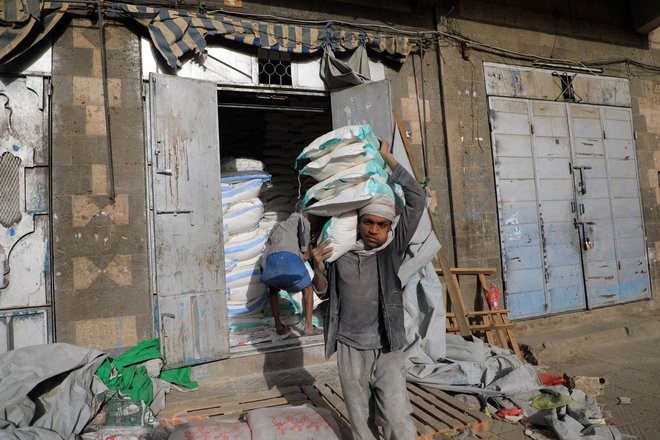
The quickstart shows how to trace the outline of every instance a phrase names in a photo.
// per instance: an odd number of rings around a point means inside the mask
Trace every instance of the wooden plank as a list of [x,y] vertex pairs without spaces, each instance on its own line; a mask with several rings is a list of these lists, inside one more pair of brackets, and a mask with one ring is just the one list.
[[[490,311],[491,307],[487,299],[488,288],[486,279],[484,274],[479,274],[478,279],[481,285],[482,291],[484,295],[484,299]],[[505,348],[509,348],[507,333],[503,329],[499,328],[496,331],[500,342],[499,346]],[[498,325],[503,323],[500,314],[496,314],[492,316],[493,324]]]
[[316,389],[318,390],[325,400],[334,407],[341,415],[345,420],[350,421],[347,409],[344,402],[342,398],[334,392],[329,386],[329,384],[322,384],[320,385],[315,385]]
[[441,390],[434,388],[422,385],[415,384],[415,386],[430,394],[431,394],[443,401],[447,405],[459,411],[464,414],[468,415],[473,418],[479,420],[487,420],[488,418],[486,415],[469,407],[465,404],[454,398],[448,394]]
[[[483,274],[490,275],[496,273],[497,269],[495,268],[467,268],[461,267],[459,268],[451,268],[451,273],[458,275],[476,275]],[[435,268],[437,275],[443,275],[443,268]]]
[[[210,404],[217,407],[218,406],[229,405],[238,403],[238,397],[224,398],[219,399],[215,398],[199,400],[199,397],[195,398],[195,393],[190,393],[190,398],[175,403],[177,408],[173,411],[183,411],[181,410],[193,411],[200,409],[208,408]],[[241,395],[240,396],[240,402],[249,402],[262,400],[271,398],[280,397],[284,394],[292,392],[298,391],[300,387],[290,386],[265,391]]]
[[444,417],[444,420],[450,419],[448,425],[451,429],[458,429],[468,426],[475,421],[475,418],[470,416],[448,404],[446,401],[438,396],[431,393],[425,388],[413,383],[408,383],[407,386],[410,393],[413,393],[430,404],[435,407],[445,414],[438,417]]
[[[506,314],[510,313],[511,309],[500,309],[498,310],[474,311],[466,312],[466,316],[470,317],[472,316],[489,315],[502,314]],[[446,315],[451,317],[455,316],[455,313],[451,312],[447,312],[447,314]]]

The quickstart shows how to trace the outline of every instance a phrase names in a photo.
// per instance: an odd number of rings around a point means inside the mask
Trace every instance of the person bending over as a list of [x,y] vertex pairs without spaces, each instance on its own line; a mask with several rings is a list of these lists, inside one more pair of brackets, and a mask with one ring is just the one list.
[[321,334],[319,330],[312,325],[313,297],[312,280],[304,263],[308,258],[308,249],[310,241],[310,226],[309,222],[302,213],[294,212],[286,220],[275,225],[270,233],[262,259],[262,269],[261,280],[269,289],[269,302],[273,315],[276,332],[281,335],[287,333],[287,328],[282,324],[280,316],[278,296],[279,291],[295,292],[302,291],[303,297],[304,328],[303,335]]

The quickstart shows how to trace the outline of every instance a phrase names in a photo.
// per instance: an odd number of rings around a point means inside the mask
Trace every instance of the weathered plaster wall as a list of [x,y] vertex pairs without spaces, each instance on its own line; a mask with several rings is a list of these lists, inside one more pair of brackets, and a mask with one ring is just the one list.
[[107,68],[116,197],[114,203],[109,199],[108,162],[98,28],[86,19],[74,19],[53,44],[53,148],[52,152],[54,279],[56,328],[57,340],[100,349],[120,351],[152,336],[148,279],[147,234],[145,211],[145,177],[139,41],[135,35],[123,27],[106,25]]
[[[459,45],[447,40],[442,45],[442,84],[447,112],[447,138],[458,266],[490,266],[498,268],[497,282],[501,282],[501,268],[499,234],[496,207],[492,150],[490,142],[487,101],[482,62],[495,62],[514,65],[530,66],[531,62],[473,49],[467,59],[463,58]],[[580,2],[579,10],[564,10],[550,7],[556,2],[543,1],[532,3],[512,2],[464,1],[440,22],[440,30],[458,31],[464,36],[497,47],[521,53],[572,60],[591,60],[627,58],[658,66],[660,51],[644,48],[644,38],[633,31],[625,15],[616,15],[598,2]],[[660,126],[660,75],[621,65],[605,67],[604,75],[628,78],[633,102],[633,122],[637,137],[636,141],[643,208],[648,244],[653,292],[660,281],[659,265],[656,255],[660,249],[660,228],[659,219],[660,187],[658,183]],[[468,295],[475,290],[467,285]]]

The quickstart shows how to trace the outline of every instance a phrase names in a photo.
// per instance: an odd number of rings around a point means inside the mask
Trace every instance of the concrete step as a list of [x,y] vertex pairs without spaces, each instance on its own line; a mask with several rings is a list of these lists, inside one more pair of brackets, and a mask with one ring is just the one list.
[[517,322],[515,330],[518,342],[529,346],[541,364],[549,364],[567,359],[594,345],[611,344],[622,342],[630,338],[648,338],[660,334],[660,313],[654,301],[641,301],[641,302],[567,314],[527,321]]
[[276,346],[268,344],[259,344],[247,347],[242,347],[233,350],[228,358],[192,367],[191,377],[195,380],[203,381],[228,380],[255,375],[265,375],[272,372],[332,364],[336,363],[334,357],[329,360],[325,360],[323,336],[310,336],[312,337],[286,339]]

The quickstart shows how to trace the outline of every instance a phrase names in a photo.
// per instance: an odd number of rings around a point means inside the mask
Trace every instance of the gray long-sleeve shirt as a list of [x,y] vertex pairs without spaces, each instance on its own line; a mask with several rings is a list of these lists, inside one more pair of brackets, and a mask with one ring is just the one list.
[[278,252],[290,252],[303,258],[303,252],[307,251],[310,240],[310,222],[300,213],[294,212],[285,220],[279,223],[272,229],[269,237],[267,246],[264,252],[264,260],[271,254]]

